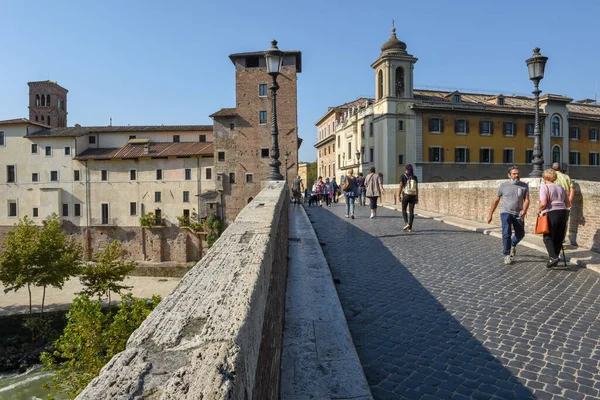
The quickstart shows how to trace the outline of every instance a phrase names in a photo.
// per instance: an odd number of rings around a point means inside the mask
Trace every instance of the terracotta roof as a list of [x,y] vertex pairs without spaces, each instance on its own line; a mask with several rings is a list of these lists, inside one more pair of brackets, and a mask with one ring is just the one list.
[[353,107],[364,107],[366,102],[370,102],[368,103],[371,104],[376,100],[372,98],[366,98],[362,97],[352,101],[348,102],[336,107],[332,107],[335,109],[349,109]]
[[86,135],[92,133],[126,133],[151,132],[194,131],[212,131],[213,129],[212,125],[186,125],[182,126],[178,125],[175,126],[161,125],[159,126],[114,126],[92,127],[83,127],[79,126],[47,129],[31,133],[25,136],[29,138],[34,137],[77,137]]
[[151,142],[148,146],[148,153],[144,154],[146,145],[142,144],[128,144],[120,148],[87,149],[75,158],[77,160],[98,160],[121,159],[135,159],[145,157],[155,158],[176,157],[185,157],[201,155],[214,155],[214,147],[212,142],[177,142],[179,143],[163,142],[155,143]]
[[237,113],[236,108],[222,108],[222,109],[208,116],[212,118],[217,117],[233,117],[237,115]]
[[49,128],[49,126],[44,124],[39,124],[41,123],[31,121],[25,118],[20,118],[16,119],[13,119],[0,121],[0,125],[9,125],[24,124],[28,124],[38,126],[44,128]]

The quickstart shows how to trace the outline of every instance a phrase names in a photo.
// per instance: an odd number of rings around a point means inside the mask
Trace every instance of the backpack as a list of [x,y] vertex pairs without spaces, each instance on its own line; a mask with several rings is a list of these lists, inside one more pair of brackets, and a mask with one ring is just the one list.
[[352,186],[350,178],[346,178],[342,186],[342,190],[345,191],[350,191],[352,188]]
[[408,177],[406,174],[407,180],[407,181],[406,185],[404,189],[404,193],[407,195],[417,195],[417,182],[412,176]]

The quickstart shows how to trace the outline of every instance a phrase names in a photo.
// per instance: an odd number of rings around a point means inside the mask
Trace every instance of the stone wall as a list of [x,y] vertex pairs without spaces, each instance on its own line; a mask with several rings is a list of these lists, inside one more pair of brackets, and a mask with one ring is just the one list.
[[[419,184],[419,203],[416,208],[442,214],[481,222],[485,221],[498,186],[503,180],[426,183]],[[589,181],[575,181],[576,194],[570,217],[568,237],[571,243],[583,249],[588,250],[600,251],[600,183]],[[533,234],[538,205],[540,180],[527,178],[522,180],[529,183],[531,204],[526,221],[526,231]],[[383,200],[384,204],[396,204],[397,199],[398,185],[385,185],[386,191]],[[499,210],[497,209],[494,215],[494,224],[499,224]]]
[[241,212],[205,256],[183,279],[173,293],[164,299],[129,339],[126,350],[114,357],[77,399],[129,399],[133,398],[156,399],[277,399],[279,395],[281,344],[287,270],[287,254],[289,190],[283,182],[270,182]]

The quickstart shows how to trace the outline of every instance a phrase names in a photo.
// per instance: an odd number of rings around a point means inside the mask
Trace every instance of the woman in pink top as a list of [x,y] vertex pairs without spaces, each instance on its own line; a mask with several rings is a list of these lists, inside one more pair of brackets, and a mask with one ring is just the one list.
[[568,213],[567,209],[571,206],[566,190],[560,185],[553,183],[557,180],[557,175],[555,171],[551,169],[547,169],[543,173],[542,177],[545,183],[540,189],[540,194],[539,213],[548,215],[549,233],[543,235],[543,240],[550,258],[546,266],[548,268],[555,267],[559,261],[559,256],[565,236],[568,217]]

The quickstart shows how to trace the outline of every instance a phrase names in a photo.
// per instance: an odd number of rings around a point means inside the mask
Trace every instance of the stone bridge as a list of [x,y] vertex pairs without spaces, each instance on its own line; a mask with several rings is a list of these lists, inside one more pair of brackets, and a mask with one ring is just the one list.
[[[402,217],[396,208],[397,187],[387,186],[383,205],[375,219],[368,219],[369,209],[357,206],[355,219],[346,219],[344,204],[307,208],[290,204],[288,187],[282,182],[265,183],[262,192],[247,206],[206,255],[132,335],[125,351],[115,356],[77,399],[390,399],[487,398],[591,399],[600,397],[600,274],[594,271],[600,259],[600,184],[579,181],[569,228],[568,265],[548,271],[543,265],[546,258],[539,237],[529,233],[519,247],[514,265],[503,265],[498,227],[483,222],[499,181],[420,184],[420,198],[413,233],[402,232]],[[530,181],[533,208],[529,215],[534,215],[537,202],[538,181]]]

